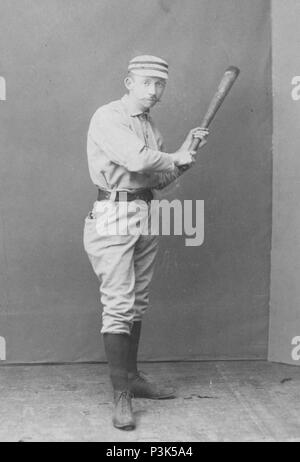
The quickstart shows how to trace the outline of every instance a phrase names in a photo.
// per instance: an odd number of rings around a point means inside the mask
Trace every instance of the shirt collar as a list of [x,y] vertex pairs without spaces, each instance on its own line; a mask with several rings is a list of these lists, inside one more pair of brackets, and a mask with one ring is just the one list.
[[135,116],[143,115],[147,117],[149,116],[149,114],[150,110],[148,109],[145,111],[144,112],[138,109],[130,99],[127,93],[121,99],[122,102],[126,107],[130,116],[134,117]]

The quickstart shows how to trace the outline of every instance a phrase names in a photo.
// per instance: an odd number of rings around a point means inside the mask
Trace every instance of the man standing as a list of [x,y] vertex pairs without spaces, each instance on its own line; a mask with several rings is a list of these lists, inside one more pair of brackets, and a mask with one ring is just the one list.
[[[102,321],[102,333],[114,394],[114,404],[113,423],[116,428],[127,430],[133,429],[135,425],[131,402],[132,396],[136,398],[162,399],[175,397],[174,390],[160,386],[150,381],[137,370],[137,356],[143,315],[148,306],[149,286],[152,278],[158,241],[158,235],[124,232],[129,220],[138,226],[141,215],[148,216],[154,189],[161,189],[173,181],[194,163],[193,153],[188,150],[194,136],[201,139],[200,147],[205,144],[208,133],[206,129],[196,128],[191,130],[179,150],[172,154],[164,152],[162,137],[153,123],[149,110],[162,98],[168,78],[168,63],[162,59],[154,56],[145,55],[136,57],[130,61],[127,75],[124,82],[128,92],[120,100],[114,101],[99,108],[93,116],[89,126],[87,147],[89,171],[92,180],[98,189],[98,196],[92,211],[85,220],[84,237],[84,246],[93,268],[100,282],[101,301],[103,306]],[[136,208],[139,204],[139,214]]]

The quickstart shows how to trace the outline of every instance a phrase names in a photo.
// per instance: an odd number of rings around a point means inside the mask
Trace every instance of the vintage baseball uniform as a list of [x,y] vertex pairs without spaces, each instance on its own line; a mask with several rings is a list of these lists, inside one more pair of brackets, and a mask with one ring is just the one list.
[[[149,302],[149,285],[152,278],[158,243],[158,235],[145,235],[140,232],[133,234],[115,231],[116,222],[118,231],[122,230],[123,224],[129,220],[133,223],[147,218],[150,212],[149,203],[140,200],[126,203],[114,201],[112,193],[112,200],[95,201],[92,213],[85,219],[84,236],[84,246],[94,271],[100,282],[101,301],[103,306],[102,319],[102,333],[129,333],[133,322],[141,320]],[[163,141],[161,135],[155,126],[149,112],[141,113],[133,106],[128,95],[124,95],[121,99],[100,107],[92,117],[88,132],[87,149],[89,170],[92,181],[97,187],[107,191],[126,191],[130,192],[148,189],[161,189],[180,175],[182,171],[174,165],[171,154],[163,152]],[[139,214],[135,211],[138,204]]]

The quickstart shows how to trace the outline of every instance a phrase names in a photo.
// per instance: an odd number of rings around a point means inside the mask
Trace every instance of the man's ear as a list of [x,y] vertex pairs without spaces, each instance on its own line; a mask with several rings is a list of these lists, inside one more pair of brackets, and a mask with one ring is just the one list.
[[124,84],[128,91],[129,89],[129,92],[132,88],[132,86],[133,82],[131,77],[130,76],[126,76],[126,78],[124,80]]

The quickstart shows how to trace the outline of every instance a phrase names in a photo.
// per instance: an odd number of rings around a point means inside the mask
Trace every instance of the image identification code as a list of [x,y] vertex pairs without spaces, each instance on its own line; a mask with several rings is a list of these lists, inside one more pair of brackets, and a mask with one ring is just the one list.
[[107,457],[130,457],[136,460],[141,456],[146,455],[151,456],[162,457],[193,456],[192,446],[185,448],[181,446],[150,446],[149,449],[133,448],[118,448],[114,445],[113,448],[107,449],[106,454]]

